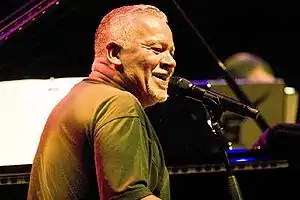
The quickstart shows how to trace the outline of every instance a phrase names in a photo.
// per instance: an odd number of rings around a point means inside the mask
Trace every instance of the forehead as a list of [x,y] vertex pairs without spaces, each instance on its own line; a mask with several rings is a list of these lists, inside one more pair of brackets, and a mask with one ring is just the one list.
[[173,38],[172,33],[169,26],[168,25],[165,21],[156,17],[151,16],[147,15],[141,15],[136,21],[136,26],[138,30],[137,32],[139,33],[137,39],[149,40],[149,42],[152,41],[159,41],[173,45]]

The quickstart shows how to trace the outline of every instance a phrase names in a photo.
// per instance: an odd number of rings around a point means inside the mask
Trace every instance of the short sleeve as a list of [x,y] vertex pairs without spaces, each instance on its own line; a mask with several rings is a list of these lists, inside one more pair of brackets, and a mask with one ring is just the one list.
[[101,127],[95,135],[94,142],[95,163],[97,172],[97,180],[98,182],[100,199],[139,199],[153,193],[148,189],[149,159],[148,141],[149,142],[145,128],[138,117],[130,116],[124,116],[113,120]]

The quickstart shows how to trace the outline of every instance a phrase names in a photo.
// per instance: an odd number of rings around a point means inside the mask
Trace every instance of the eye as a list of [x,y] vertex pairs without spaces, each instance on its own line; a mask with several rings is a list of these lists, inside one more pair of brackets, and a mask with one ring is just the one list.
[[158,54],[159,53],[163,52],[163,49],[159,47],[151,47],[151,48],[154,52]]

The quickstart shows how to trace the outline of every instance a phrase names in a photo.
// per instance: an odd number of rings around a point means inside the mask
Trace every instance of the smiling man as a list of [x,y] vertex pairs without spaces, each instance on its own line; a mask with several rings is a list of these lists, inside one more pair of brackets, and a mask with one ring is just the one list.
[[151,124],[143,109],[166,100],[168,96],[167,92],[169,79],[174,72],[176,63],[173,57],[175,48],[171,31],[167,23],[167,16],[157,8],[149,5],[134,5],[121,7],[113,10],[103,18],[95,34],[95,57],[89,77],[74,86],[67,96],[54,108],[49,117],[44,128],[32,167],[28,195],[28,199],[131,199],[141,199],[145,200],[158,199],[170,199],[169,177],[159,142]]

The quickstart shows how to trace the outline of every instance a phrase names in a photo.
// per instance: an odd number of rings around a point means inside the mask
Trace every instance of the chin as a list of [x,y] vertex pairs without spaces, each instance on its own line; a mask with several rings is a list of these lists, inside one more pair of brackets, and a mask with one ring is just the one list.
[[152,91],[149,87],[149,92],[154,102],[159,103],[165,102],[168,98],[169,96],[166,91],[162,90],[157,90],[159,89],[153,90]]
[[155,84],[151,84],[151,82],[147,84],[147,91],[151,100],[153,103],[153,104],[165,102],[168,98],[169,96],[166,89],[163,89],[158,86]]

